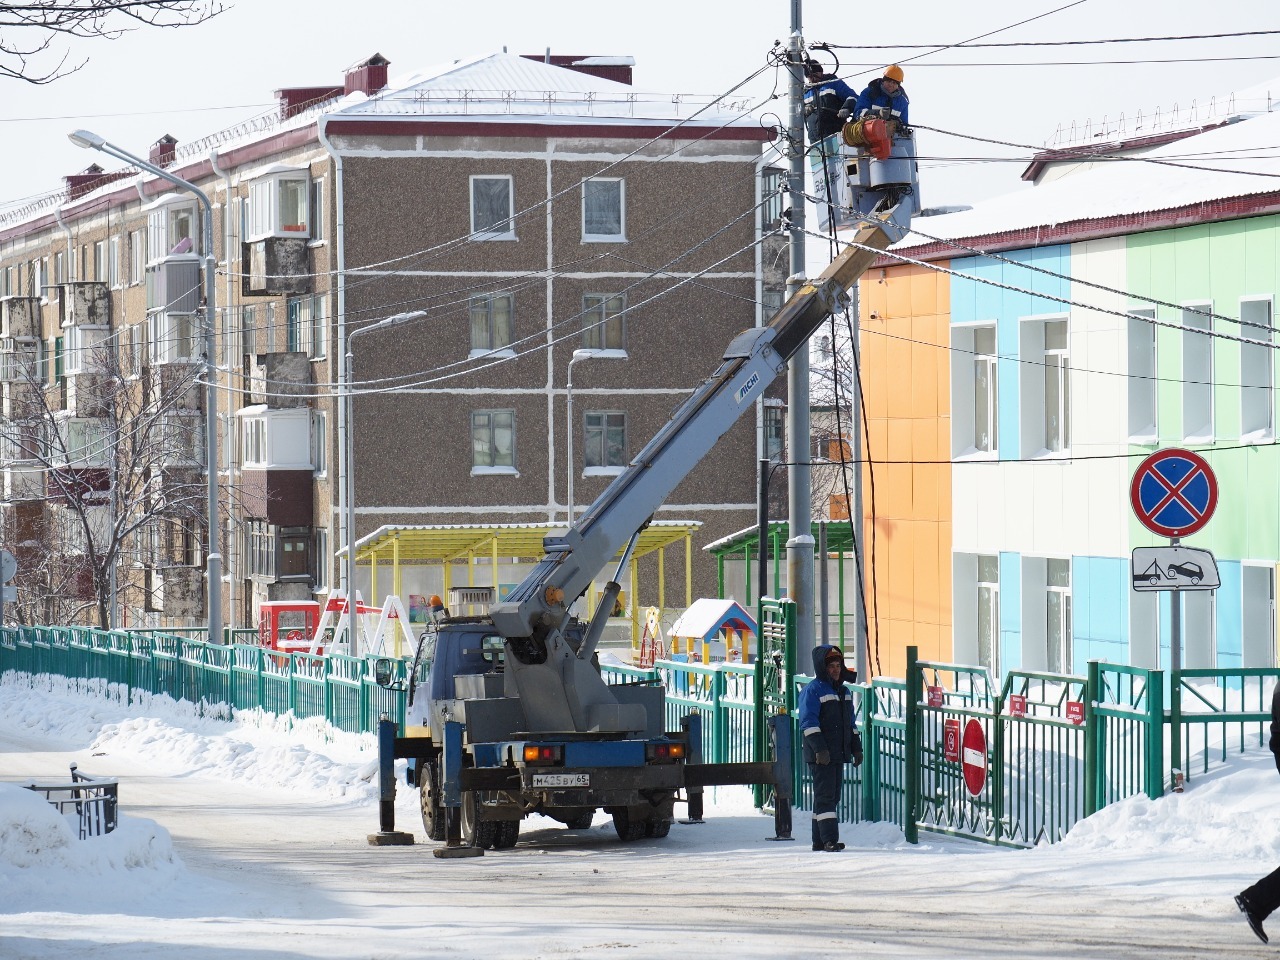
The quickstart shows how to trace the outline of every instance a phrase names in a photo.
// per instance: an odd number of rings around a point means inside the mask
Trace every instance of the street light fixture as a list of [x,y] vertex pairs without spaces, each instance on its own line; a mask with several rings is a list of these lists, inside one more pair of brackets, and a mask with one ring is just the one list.
[[354,420],[354,365],[353,342],[356,337],[427,317],[426,311],[411,311],[387,317],[348,333],[345,346],[345,378],[344,389],[345,433],[343,440],[346,462],[345,504],[346,528],[345,560],[347,593],[349,655],[356,656],[355,607],[354,603],[356,558],[355,511],[355,501]]
[[222,558],[219,548],[218,443],[217,436],[215,263],[213,248],[213,218],[211,202],[207,194],[194,184],[107,141],[97,134],[81,129],[68,134],[70,141],[81,148],[93,149],[135,166],[194,195],[202,207],[202,245],[204,264],[205,323],[205,407],[208,537],[207,575],[208,637],[210,642],[222,642],[222,602],[221,598]]
[[576,349],[573,353],[567,367],[566,389],[567,447],[567,525],[572,526],[574,519],[574,477],[575,469],[572,370],[575,363],[598,356],[598,349]]

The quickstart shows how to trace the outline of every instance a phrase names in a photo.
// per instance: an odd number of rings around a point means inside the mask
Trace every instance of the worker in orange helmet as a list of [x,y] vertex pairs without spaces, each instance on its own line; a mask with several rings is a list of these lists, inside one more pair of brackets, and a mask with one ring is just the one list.
[[868,117],[877,117],[888,120],[896,120],[903,128],[909,125],[908,113],[909,99],[903,86],[904,72],[899,65],[894,64],[887,66],[882,77],[871,81],[855,100],[846,100],[839,114],[842,120],[851,117],[856,120]]

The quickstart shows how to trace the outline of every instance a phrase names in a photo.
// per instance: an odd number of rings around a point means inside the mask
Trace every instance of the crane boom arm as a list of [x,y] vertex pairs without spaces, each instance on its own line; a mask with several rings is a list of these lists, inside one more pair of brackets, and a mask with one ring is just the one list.
[[568,608],[638,531],[723,434],[749,409],[826,319],[847,301],[847,291],[891,242],[891,230],[873,219],[856,232],[851,244],[814,280],[803,284],[765,326],[745,330],[731,342],[717,371],[700,385],[634,459],[563,536],[544,539],[545,556],[506,600],[490,608],[495,627],[508,638],[530,637],[561,624]]

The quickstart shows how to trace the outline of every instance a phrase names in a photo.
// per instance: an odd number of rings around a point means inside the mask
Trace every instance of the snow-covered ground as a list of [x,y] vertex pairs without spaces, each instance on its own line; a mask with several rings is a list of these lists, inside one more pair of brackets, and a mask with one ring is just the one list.
[[[1280,863],[1279,780],[1270,753],[1254,750],[1163,801],[1131,798],[1078,825],[1065,842],[1024,852],[932,837],[913,847],[888,825],[843,826],[844,854],[817,854],[809,850],[807,814],[796,812],[796,843],[769,843],[773,822],[752,809],[745,790],[720,789],[702,826],[676,824],[668,840],[621,844],[602,814],[590,831],[569,831],[553,821],[531,818],[516,849],[469,860],[436,860],[429,845],[371,848],[365,838],[378,827],[372,738],[335,733],[314,722],[289,723],[251,712],[229,722],[199,717],[191,706],[153,697],[126,707],[60,679],[42,678],[36,689],[11,674],[0,681],[0,858],[0,958],[91,957],[213,960],[311,958],[760,957],[1008,958],[1263,957],[1273,952],[1254,940],[1230,896]],[[65,777],[71,760],[93,775],[120,777],[122,822],[110,836],[81,841],[45,800],[11,784]],[[422,838],[415,797],[400,785],[397,824]]]

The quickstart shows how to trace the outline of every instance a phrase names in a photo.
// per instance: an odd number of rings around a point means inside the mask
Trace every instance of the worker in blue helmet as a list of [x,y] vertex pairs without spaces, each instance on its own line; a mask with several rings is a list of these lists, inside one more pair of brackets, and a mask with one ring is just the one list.
[[861,765],[863,757],[862,743],[857,728],[852,694],[845,685],[845,681],[856,682],[856,673],[846,669],[841,648],[823,643],[812,651],[815,676],[802,690],[798,705],[804,758],[809,767],[813,782],[812,847],[814,851],[839,852],[846,846],[840,842],[837,810],[846,762]]

